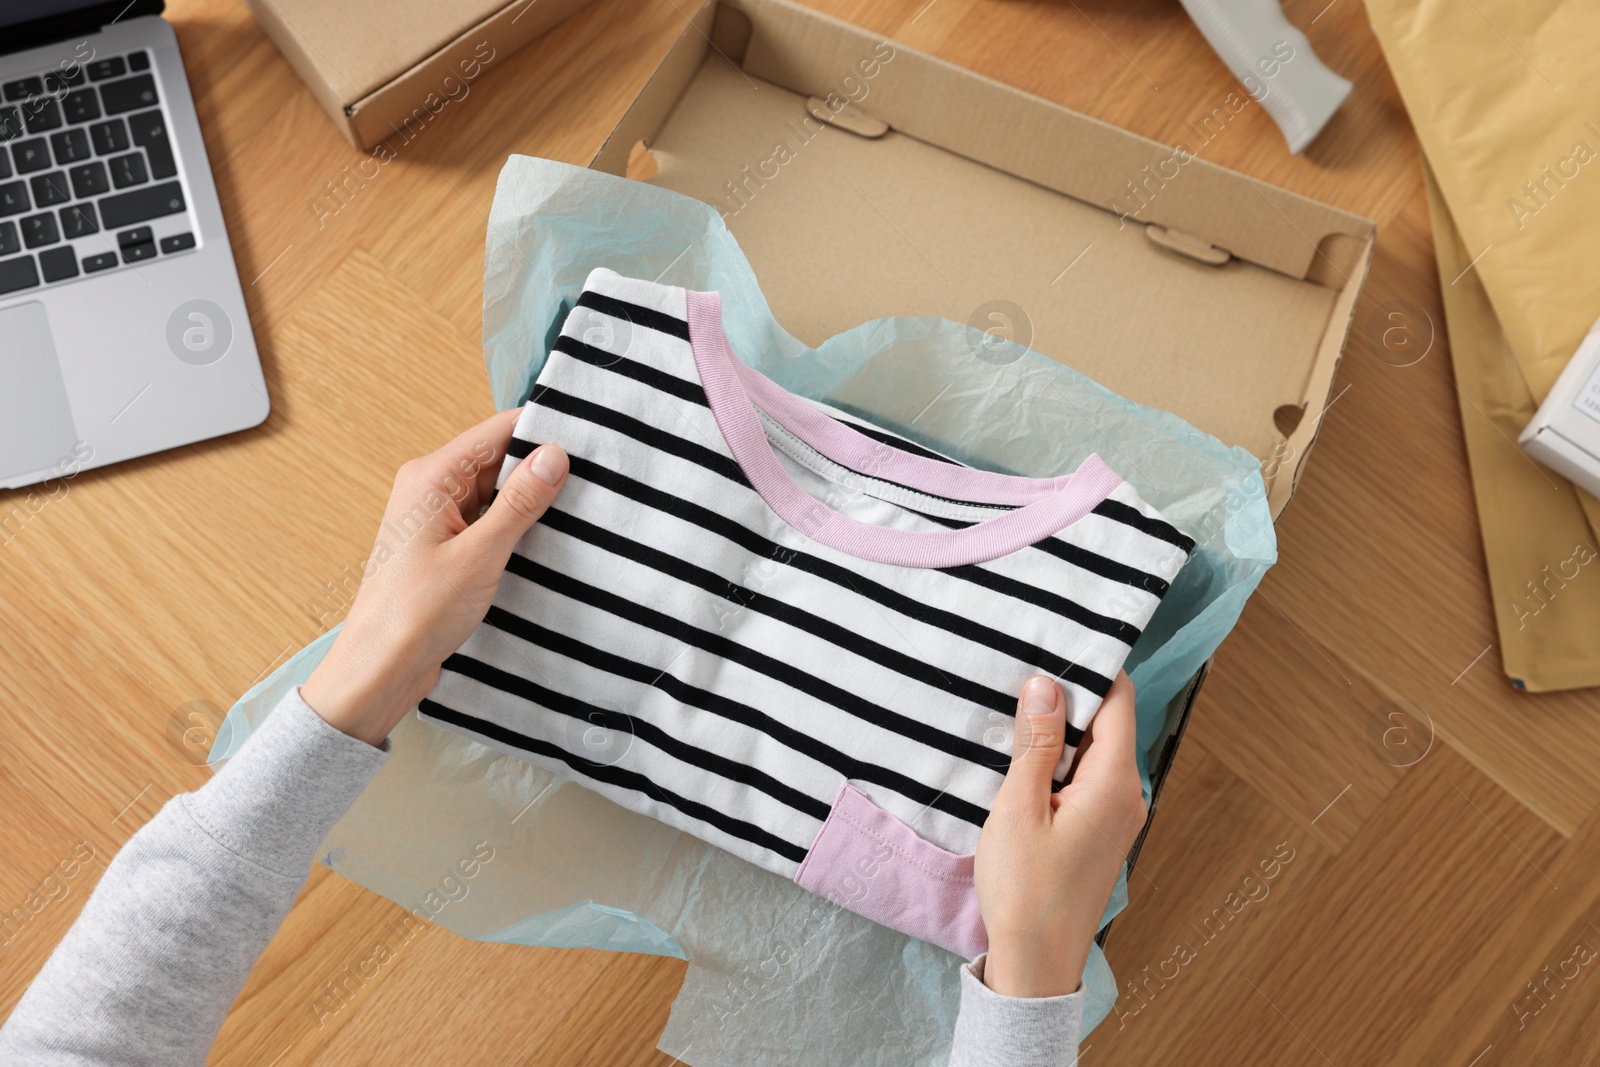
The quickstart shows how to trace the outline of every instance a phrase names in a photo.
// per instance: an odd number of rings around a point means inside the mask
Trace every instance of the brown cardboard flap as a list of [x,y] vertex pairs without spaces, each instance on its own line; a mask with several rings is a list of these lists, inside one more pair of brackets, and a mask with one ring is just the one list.
[[480,23],[467,28],[429,54],[419,56],[414,64],[377,90],[346,106],[357,144],[372,145],[396,132],[415,137],[407,120],[426,126],[428,119],[468,81],[467,73],[483,70],[540,36],[585,6],[590,0],[538,0],[530,5],[518,2],[506,4]]
[[[1314,434],[1372,249],[1371,222],[1195,159],[1166,168],[1177,176],[1150,190],[1137,216],[1109,206],[1121,184],[1174,151],[781,0],[727,0],[703,7],[592,164],[621,175],[638,141],[647,143],[658,169],[650,181],[715,205],[750,259],[776,317],[792,334],[812,345],[868,319],[892,315],[935,315],[999,331],[1088,375],[1116,392],[1167,410],[1263,459],[1275,515],[1286,502]],[[882,137],[866,138],[813,117],[807,98],[846,104],[891,127]],[[1160,245],[1145,230],[1152,222],[1172,239]],[[1297,417],[1280,429],[1281,408]]]
[[248,6],[322,106],[357,147],[367,147],[396,133],[411,137],[450,100],[459,98],[481,70],[518,49],[580,9],[589,0],[342,0],[338,4],[312,0],[246,0]]
[[356,0],[329,3],[324,0],[250,0],[252,11],[264,25],[270,22],[281,31],[271,34],[281,47],[286,39],[298,43],[304,61],[293,64],[306,82],[326,84],[342,106],[349,105],[383,87],[444,46],[462,30],[479,25],[497,13],[524,6],[519,0],[384,0],[380,3]]
[[628,174],[627,166],[637,144],[650,142],[675,106],[682,92],[712,48],[711,35],[718,6],[715,0],[706,0],[690,18],[662,62],[591,162],[590,167],[620,176]]

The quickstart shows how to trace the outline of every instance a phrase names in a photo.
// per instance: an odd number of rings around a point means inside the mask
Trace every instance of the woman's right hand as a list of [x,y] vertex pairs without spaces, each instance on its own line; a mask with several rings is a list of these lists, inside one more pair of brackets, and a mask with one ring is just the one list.
[[486,510],[479,507],[492,496],[520,411],[512,408],[462,433],[446,446],[401,466],[357,595],[337,639],[300,690],[304,701],[336,729],[379,746],[407,711],[432,689],[444,660],[465,642],[485,617],[515,545],[540,518],[564,485],[570,462],[560,447],[546,443],[518,463]]
[[1093,937],[1128,853],[1145,821],[1146,811],[1135,755],[1137,729],[1132,682],[1120,672],[1085,734],[1070,783],[1052,794],[1052,776],[1063,752],[1066,717],[1065,699],[1055,681],[1042,675],[1029,680],[1020,697],[1016,719],[1013,760],[981,834],[976,854],[976,889],[990,944],[982,980],[994,992],[1015,997],[1049,997],[1078,991]]

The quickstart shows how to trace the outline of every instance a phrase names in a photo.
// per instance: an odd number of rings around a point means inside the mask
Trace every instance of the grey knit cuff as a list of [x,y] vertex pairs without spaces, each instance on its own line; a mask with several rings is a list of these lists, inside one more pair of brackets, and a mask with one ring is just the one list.
[[179,798],[191,818],[221,846],[275,874],[299,881],[306,877],[315,849],[388,758],[388,741],[380,749],[329,726],[301,697],[297,687],[286,694],[266,719],[214,778],[194,793]]
[[1068,1067],[1077,1063],[1084,992],[1041,998],[1008,997],[992,991],[982,981],[986,955],[961,968],[961,1003],[954,1034],[950,1067]]

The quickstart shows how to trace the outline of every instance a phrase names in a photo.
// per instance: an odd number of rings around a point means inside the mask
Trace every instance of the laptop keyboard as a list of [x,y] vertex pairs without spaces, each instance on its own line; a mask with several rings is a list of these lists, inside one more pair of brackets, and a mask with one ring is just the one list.
[[[197,244],[193,232],[169,234],[157,242],[148,221],[186,211],[187,205],[148,53],[142,50],[0,83],[0,295],[71,279],[193,249]],[[74,240],[94,237],[77,247]]]

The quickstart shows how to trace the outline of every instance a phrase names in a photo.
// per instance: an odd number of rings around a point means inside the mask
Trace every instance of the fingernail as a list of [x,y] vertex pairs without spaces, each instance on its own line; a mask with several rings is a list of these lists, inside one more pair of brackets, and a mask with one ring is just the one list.
[[565,453],[558,447],[546,445],[536,450],[530,458],[531,473],[540,480],[552,487],[558,484],[568,470],[569,462]]
[[1034,676],[1025,686],[1020,699],[1020,711],[1032,718],[1045,717],[1053,713],[1055,706],[1055,683],[1045,676]]

